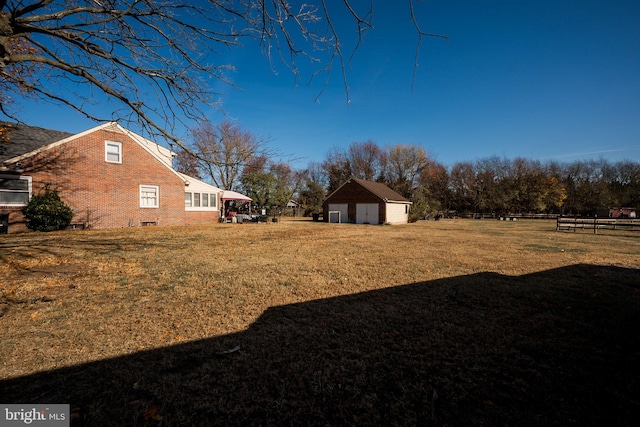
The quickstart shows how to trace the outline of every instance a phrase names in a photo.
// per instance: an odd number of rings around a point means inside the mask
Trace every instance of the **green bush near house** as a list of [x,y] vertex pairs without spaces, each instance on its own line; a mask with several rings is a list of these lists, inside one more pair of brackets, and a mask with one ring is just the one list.
[[28,228],[36,231],[45,231],[45,232],[58,230],[66,228],[70,223],[73,216],[71,208],[62,201],[59,196],[57,191],[53,190],[46,186],[43,192],[33,196],[31,200],[23,210],[26,220],[26,224]]

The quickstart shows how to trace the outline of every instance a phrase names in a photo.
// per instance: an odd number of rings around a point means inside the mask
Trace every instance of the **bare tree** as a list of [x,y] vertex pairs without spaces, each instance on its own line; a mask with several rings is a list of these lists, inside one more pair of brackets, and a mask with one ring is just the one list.
[[327,178],[327,192],[330,193],[334,191],[349,180],[352,176],[350,161],[347,154],[342,150],[338,148],[333,148],[331,152],[329,152],[325,160],[323,161],[322,166]]
[[197,157],[185,150],[186,149],[179,148],[176,153],[173,162],[173,168],[177,171],[198,179],[202,178],[200,171],[200,164]]
[[[218,52],[241,46],[242,41],[257,40],[268,59],[280,58],[297,78],[303,78],[296,62],[302,57],[317,65],[310,78],[323,73],[328,77],[335,62],[339,65],[347,96],[348,90],[343,34],[351,31],[338,29],[331,17],[346,14],[359,35],[352,51],[356,51],[366,30],[372,29],[373,5],[355,6],[353,1],[332,2],[319,0],[317,6],[283,0],[214,0],[198,2],[181,2],[174,0],[0,0],[0,111],[10,118],[18,120],[17,106],[9,101],[11,94],[29,95],[63,105],[97,121],[120,120],[139,123],[144,130],[182,144],[176,133],[178,125],[190,126],[192,122],[205,119],[203,111],[217,102],[217,95],[208,83],[212,79],[229,83],[228,72],[234,65],[221,63]],[[102,116],[87,109],[93,92],[101,93],[113,102],[115,110]],[[418,34],[418,46],[423,36],[443,36],[423,33],[415,17],[413,0],[407,0],[410,6],[408,12]]]
[[[212,103],[212,92],[203,82],[204,76],[211,75],[224,81],[226,65],[211,65],[211,49],[203,50],[203,46],[232,46],[243,35],[227,23],[223,6],[211,2],[206,9],[171,1],[140,0],[70,1],[43,0],[35,2],[5,0],[0,2],[0,72],[3,82],[2,90],[21,91],[68,107],[98,121],[110,120],[115,118],[137,120],[150,130],[176,140],[170,132],[176,122],[200,118],[199,106]],[[102,92],[120,108],[109,117],[101,117],[91,113],[86,104],[90,101],[85,93]],[[2,104],[2,113],[14,118],[14,112]],[[160,102],[145,102],[153,96]]]
[[368,140],[363,142],[352,142],[349,147],[348,154],[351,166],[352,173],[354,177],[371,181],[380,175],[384,153],[373,140]]
[[476,197],[477,193],[475,168],[472,162],[466,161],[461,162],[456,162],[451,168],[449,183],[452,198],[451,207],[457,211],[464,211],[473,212],[476,205]]
[[327,178],[324,172],[322,163],[314,161],[310,161],[307,165],[307,168],[302,172],[306,175],[305,182],[312,183],[320,187],[327,187]]
[[[449,174],[446,167],[433,159],[429,159],[426,166],[421,172],[418,180],[419,182],[417,192],[419,197],[414,197],[412,211],[417,213],[419,217],[426,217],[430,215],[436,215],[447,209],[450,197],[448,189],[449,183]],[[415,199],[422,199],[423,212],[416,212],[419,201]]]
[[261,153],[261,155],[253,157],[247,161],[242,171],[242,175],[247,175],[247,174],[263,172],[266,170],[270,161],[266,154]]
[[322,163],[312,161],[308,163],[307,168],[300,172],[304,178],[302,187],[299,192],[299,200],[305,216],[321,211],[323,201],[326,195],[325,189],[327,188],[327,177],[324,172]]
[[226,190],[235,190],[240,183],[240,177],[245,166],[261,158],[268,158],[271,154],[264,140],[250,132],[242,130],[239,126],[227,121],[214,125],[209,122],[204,122],[192,131],[193,142],[190,148],[195,154],[206,177],[210,178],[215,185]]
[[620,207],[635,206],[640,208],[640,162],[635,162],[626,160],[615,163],[613,166],[616,172],[615,178],[610,183],[614,191],[617,195],[616,200]]
[[390,187],[407,198],[411,199],[414,191],[418,184],[419,177],[422,172],[428,165],[428,156],[426,152],[422,147],[415,145],[396,144],[388,150],[386,168],[386,178]]

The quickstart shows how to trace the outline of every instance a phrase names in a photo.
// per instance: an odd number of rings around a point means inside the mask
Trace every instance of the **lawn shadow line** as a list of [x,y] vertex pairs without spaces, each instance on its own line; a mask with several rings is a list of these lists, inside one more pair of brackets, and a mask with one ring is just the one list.
[[74,409],[73,426],[146,425],[181,426],[236,425],[590,425],[635,425],[640,416],[640,270],[603,266],[575,265],[521,276],[507,276],[489,272],[403,285],[367,292],[268,308],[246,331],[0,381],[0,400],[4,403],[69,403]]

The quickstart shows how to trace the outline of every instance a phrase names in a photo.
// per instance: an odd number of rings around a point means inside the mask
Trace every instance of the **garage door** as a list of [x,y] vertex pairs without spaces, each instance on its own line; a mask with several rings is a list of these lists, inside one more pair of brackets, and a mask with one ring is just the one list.
[[348,223],[348,204],[329,204],[329,223]]
[[379,224],[379,204],[366,204],[362,203],[356,205],[356,223],[361,224]]

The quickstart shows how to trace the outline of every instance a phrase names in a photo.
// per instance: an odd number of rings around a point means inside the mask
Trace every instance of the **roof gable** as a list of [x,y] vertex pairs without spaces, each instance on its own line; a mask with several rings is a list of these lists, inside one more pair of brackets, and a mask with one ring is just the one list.
[[353,181],[365,188],[369,191],[385,201],[408,202],[410,201],[384,184],[371,181],[367,181],[362,179],[356,178],[352,178],[352,182]]
[[[173,173],[184,181],[184,177],[172,168],[172,151],[125,128],[116,122],[108,122],[77,134],[46,129],[25,125],[11,125],[12,130],[6,137],[6,141],[2,141],[2,136],[0,132],[0,162],[17,162],[47,150],[64,144],[68,142],[100,130],[122,133],[130,138]],[[7,154],[2,156],[2,148],[7,148]],[[5,123],[0,122],[0,127]]]
[[335,194],[341,191],[344,186],[354,183],[364,188],[385,202],[399,202],[412,204],[409,200],[390,188],[386,184],[355,178],[351,178],[337,189],[325,198],[325,201],[331,198]]

